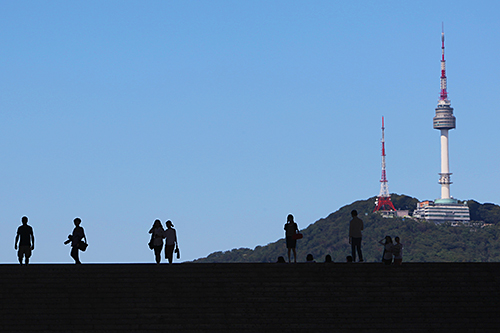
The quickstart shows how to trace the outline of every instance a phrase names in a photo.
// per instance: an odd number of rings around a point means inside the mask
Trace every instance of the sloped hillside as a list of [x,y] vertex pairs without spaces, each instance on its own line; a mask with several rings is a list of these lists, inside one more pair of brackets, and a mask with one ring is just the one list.
[[[357,201],[341,208],[327,217],[319,220],[301,231],[305,235],[303,239],[299,240],[297,248],[299,261],[304,261],[307,254],[312,254],[317,261],[323,261],[326,255],[330,254],[335,262],[343,262],[350,253],[350,246],[348,242],[348,224],[351,218],[350,211],[356,209],[365,226],[362,245],[365,262],[377,262],[381,260],[382,252],[382,246],[377,242],[387,235],[394,237],[399,236],[404,246],[404,261],[419,262],[500,262],[500,245],[498,241],[500,236],[500,229],[497,223],[500,219],[500,207],[493,204],[480,204],[470,199],[471,216],[478,220],[494,224],[483,228],[475,228],[463,226],[455,227],[425,222],[418,222],[408,218],[384,218],[373,212],[375,197],[369,199]],[[286,252],[284,238],[264,246],[258,246],[254,249],[243,248],[222,252],[215,252],[204,258],[199,259],[194,262],[275,262],[279,256],[286,256]],[[414,209],[418,200],[409,196],[392,194],[392,201],[397,209]]]

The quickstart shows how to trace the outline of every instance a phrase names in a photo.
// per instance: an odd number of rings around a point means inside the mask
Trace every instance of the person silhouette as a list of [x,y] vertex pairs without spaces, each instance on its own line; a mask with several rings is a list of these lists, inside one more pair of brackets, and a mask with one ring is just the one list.
[[402,257],[403,249],[403,244],[400,243],[400,238],[396,236],[395,239],[396,244],[393,245],[394,264],[399,266],[400,265],[402,264],[403,256]]
[[306,257],[306,262],[309,263],[315,263],[315,261],[312,254],[308,254]]
[[73,230],[71,240],[71,244],[72,250],[71,248],[70,256],[75,260],[75,264],[81,264],[80,260],[79,259],[79,251],[81,247],[82,239],[85,239],[84,244],[88,244],[87,241],[83,227],[80,226],[81,222],[81,219],[77,217],[73,220],[75,227]]
[[277,260],[277,263],[286,263],[286,262],[283,256],[279,256]]
[[393,247],[393,242],[391,237],[390,236],[386,236],[385,238],[379,241],[380,244],[385,246],[384,247],[382,262],[386,265],[391,265],[392,261],[393,253],[392,255]]
[[363,262],[363,257],[361,249],[362,235],[362,231],[364,227],[363,225],[363,221],[357,217],[358,214],[356,210],[352,210],[351,213],[352,219],[349,226],[349,244],[351,244],[351,253],[354,263],[356,260],[356,249],[359,257],[359,262]]
[[[15,250],[18,250],[18,259],[20,264],[23,265],[23,256],[25,259],[25,264],[27,265],[29,264],[29,260],[34,249],[35,240],[33,231],[32,227],[28,225],[28,217],[23,216],[21,220],[22,221],[22,225],[18,227],[17,232],[15,239],[15,247],[14,245]],[[18,240],[19,242],[19,249],[18,246]]]
[[176,234],[176,230],[172,227],[175,227],[169,219],[166,223],[167,228],[164,232],[165,242],[165,258],[168,259],[169,264],[173,262],[173,257],[174,247],[176,248],[176,252],[178,252],[178,244]]
[[160,220],[156,219],[152,227],[149,231],[150,234],[152,234],[153,242],[153,247],[155,254],[156,263],[160,265],[161,259],[161,252],[163,245],[163,240],[165,231],[164,230]]
[[294,235],[298,232],[298,227],[296,223],[294,222],[294,218],[292,214],[287,215],[287,221],[285,225],[284,224],[285,236],[286,244],[288,255],[288,261],[290,264],[291,258],[291,251],[293,251],[294,259],[295,264],[296,262],[297,257],[296,250],[296,239],[294,239]]

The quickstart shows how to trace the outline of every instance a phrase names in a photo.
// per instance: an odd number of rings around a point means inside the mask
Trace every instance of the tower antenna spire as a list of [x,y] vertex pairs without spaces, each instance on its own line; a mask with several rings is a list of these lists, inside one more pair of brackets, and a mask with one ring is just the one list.
[[440,100],[444,101],[448,100],[446,71],[445,60],[445,46],[444,41],[445,43],[444,30],[444,22],[442,22],[442,31],[441,38],[442,44],[441,49],[442,47],[441,69],[440,88],[441,88],[440,93]]
[[373,212],[383,210],[394,211],[396,210],[391,200],[390,194],[388,188],[388,183],[386,175],[385,148],[385,141],[384,132],[385,128],[384,125],[384,117],[382,117],[382,137],[381,141],[382,145],[382,173],[380,182],[381,186],[379,195],[376,200],[376,206]]

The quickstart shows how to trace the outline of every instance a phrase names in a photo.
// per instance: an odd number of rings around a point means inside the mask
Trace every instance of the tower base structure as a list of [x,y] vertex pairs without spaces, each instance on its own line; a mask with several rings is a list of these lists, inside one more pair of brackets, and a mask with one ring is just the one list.
[[376,207],[375,206],[374,212],[379,211],[393,211],[395,212],[396,210],[391,200],[390,196],[378,196],[375,203]]
[[458,222],[463,223],[470,221],[470,215],[469,208],[466,202],[460,204],[457,199],[450,198],[446,199],[437,199],[434,201],[424,201],[417,203],[417,208],[413,213],[413,218],[420,220],[425,220],[433,222],[437,224],[444,223],[454,223]]

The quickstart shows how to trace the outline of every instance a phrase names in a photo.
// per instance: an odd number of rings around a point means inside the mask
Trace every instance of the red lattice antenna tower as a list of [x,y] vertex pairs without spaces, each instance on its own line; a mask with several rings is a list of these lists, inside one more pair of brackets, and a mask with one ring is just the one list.
[[383,211],[394,211],[396,210],[391,200],[390,194],[388,188],[388,182],[386,177],[385,146],[384,129],[385,131],[384,122],[384,117],[382,117],[382,137],[381,141],[382,145],[382,174],[380,182],[381,182],[381,187],[379,195],[376,200],[376,206],[373,212],[382,210]]

